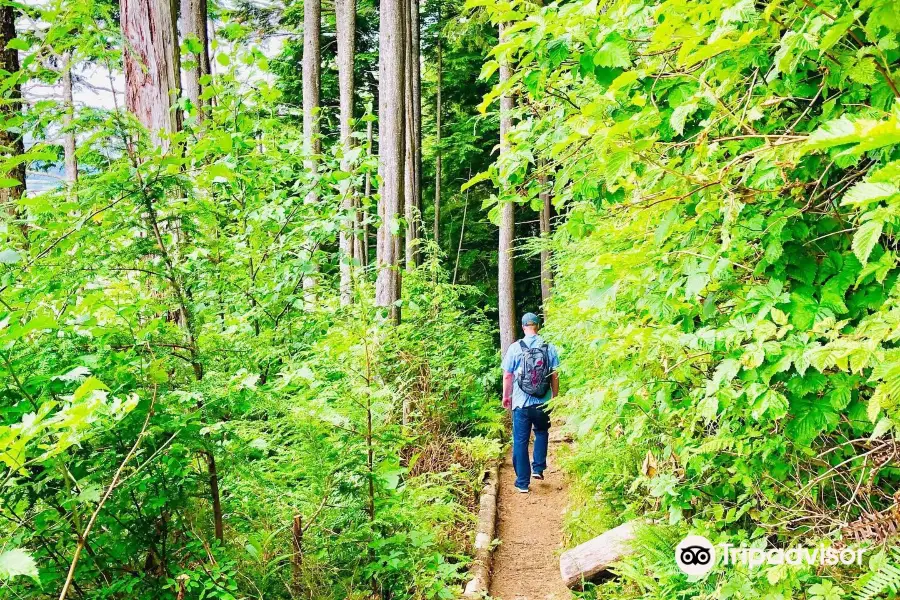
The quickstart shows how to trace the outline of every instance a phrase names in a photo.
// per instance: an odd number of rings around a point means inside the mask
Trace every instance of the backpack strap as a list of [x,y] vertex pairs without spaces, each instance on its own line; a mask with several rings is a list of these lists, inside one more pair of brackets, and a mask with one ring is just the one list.
[[528,351],[529,349],[529,347],[525,344],[524,339],[523,340],[519,340],[519,344],[523,353]]

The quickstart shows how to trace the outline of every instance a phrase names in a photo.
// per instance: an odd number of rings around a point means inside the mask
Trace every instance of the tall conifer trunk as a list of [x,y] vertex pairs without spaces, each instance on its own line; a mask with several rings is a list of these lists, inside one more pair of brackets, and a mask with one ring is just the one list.
[[[337,60],[339,83],[340,123],[340,135],[343,148],[342,171],[349,172],[354,168],[349,158],[353,146],[352,129],[354,98],[354,61],[356,26],[356,0],[335,0],[337,39]],[[357,231],[359,226],[358,201],[355,190],[351,187],[345,193],[342,204],[346,214],[352,214],[351,224],[342,228],[340,232],[340,298],[343,305],[350,304],[352,295],[351,282],[352,261],[356,259],[362,264],[361,258],[355,250],[355,241],[358,237]]]
[[[413,166],[414,190],[413,202],[415,207],[416,225],[415,232],[417,240],[421,235],[421,219],[422,199],[421,180],[422,158],[421,111],[421,47],[420,0],[411,0],[410,8],[411,38],[411,64],[408,69],[412,77],[412,107],[407,109],[413,114],[413,133],[412,140],[414,149],[413,154],[414,162]],[[418,265],[420,258],[420,251],[417,246],[413,261]]]
[[[306,156],[305,167],[309,172],[311,179],[315,181],[318,162],[317,156],[320,152],[319,125],[320,90],[321,74],[321,0],[304,0],[304,37],[302,73],[303,85],[303,105],[304,151]],[[315,304],[318,267],[315,265],[314,248],[311,248],[309,257],[314,265],[312,274],[304,276],[303,285],[307,307]],[[318,204],[318,193],[313,188],[304,199],[307,204]]]
[[196,108],[199,120],[206,118],[205,102],[202,97],[203,87],[200,79],[211,73],[210,58],[208,44],[208,23],[207,0],[180,0],[181,35],[183,40],[191,36],[195,37],[199,43],[199,52],[194,56],[193,65],[185,69],[183,76],[183,88],[185,94]]
[[419,33],[418,0],[406,0],[405,9],[405,41],[406,63],[404,85],[404,92],[406,108],[405,119],[405,144],[404,214],[406,222],[405,249],[405,262],[407,270],[413,270],[418,263],[418,246],[420,211],[420,195],[418,187],[419,151],[419,134],[418,127],[420,90],[419,81],[420,72],[419,63]]
[[437,76],[435,118],[436,122],[435,157],[435,183],[433,237],[435,242],[439,246],[441,195],[442,157],[441,143],[442,95],[442,59],[441,16],[441,8],[440,3],[437,8],[437,25],[436,54]]
[[[515,221],[514,202],[502,200],[503,191],[501,188],[501,210],[499,230],[498,277],[498,303],[501,350],[504,354],[509,346],[515,341],[516,334],[514,261],[513,252]],[[508,91],[500,97],[500,157],[510,151],[508,137],[512,124],[513,99]],[[501,87],[512,77],[512,71],[507,58],[501,58],[499,73]],[[500,25],[500,43],[505,42],[504,25]]]
[[[551,225],[552,208],[550,191],[548,187],[548,177],[542,173],[539,177],[541,191],[539,197],[541,203],[540,218],[540,231],[542,240],[540,277],[541,281],[542,303],[545,311],[550,298],[552,286],[552,273],[550,265],[550,259],[549,238],[552,232]],[[547,166],[542,160],[537,167],[542,170]]]
[[[369,265],[370,243],[369,220],[368,210],[365,205],[360,200],[358,209],[359,226],[357,233],[355,256],[360,257],[360,264],[364,267]],[[367,154],[371,156],[373,149],[374,137],[372,120],[368,120],[366,124]],[[372,179],[371,174],[367,171],[365,175],[364,182],[363,196],[368,204],[372,196]]]
[[[151,133],[153,142],[165,150],[170,144],[167,136],[181,130],[181,114],[173,107],[180,90],[180,73],[174,0],[120,0],[121,26],[126,50],[124,54],[126,107]],[[204,375],[197,342],[198,327],[188,303],[188,294],[183,276],[177,264],[177,254],[170,252],[164,238],[165,226],[157,220],[157,208],[152,197],[144,195],[144,214],[165,268],[165,277],[179,306],[179,317],[187,335],[187,350],[196,381],[201,381]],[[209,474],[210,497],[216,538],[223,541],[223,518],[219,474],[212,452],[203,451]]]
[[166,150],[168,146],[167,136],[181,129],[181,116],[179,111],[173,109],[173,103],[180,85],[180,69],[174,13],[172,0],[120,0],[121,26],[125,42],[124,59],[126,86],[126,107],[151,133],[154,143]]
[[[24,144],[21,134],[8,128],[5,122],[17,116],[21,111],[21,85],[16,83],[7,91],[8,99],[4,98],[0,105],[0,118],[4,122],[0,127],[0,153],[4,159],[24,154]],[[16,9],[9,5],[2,5],[0,9],[0,68],[15,77],[20,69],[18,50],[8,47],[9,42],[16,37]],[[17,180],[21,184],[8,187],[0,188],[0,205],[11,215],[15,217],[19,214],[18,202],[24,193],[26,171],[24,163],[20,163],[1,175]]]
[[404,195],[405,129],[406,107],[404,90],[405,68],[405,5],[410,0],[382,0],[380,7],[379,65],[379,169],[382,183],[380,191],[379,214],[381,222],[378,229],[377,258],[376,305],[389,308],[395,322],[399,317],[399,312],[394,304],[400,297],[398,220]]
[[74,120],[74,106],[71,55],[66,53],[62,59],[63,116],[62,121],[63,125],[64,169],[66,185],[71,189],[77,182],[78,176],[76,150],[76,140],[75,133],[72,127]]

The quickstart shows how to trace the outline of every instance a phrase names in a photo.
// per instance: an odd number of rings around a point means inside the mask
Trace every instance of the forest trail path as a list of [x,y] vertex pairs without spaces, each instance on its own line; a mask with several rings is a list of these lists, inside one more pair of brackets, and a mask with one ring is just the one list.
[[559,426],[555,424],[551,431],[547,470],[543,481],[532,480],[529,494],[521,494],[514,489],[515,474],[509,451],[500,469],[497,537],[502,541],[494,553],[492,582],[489,595],[496,600],[569,600],[573,596],[562,582],[559,569],[559,554],[563,547],[562,525],[564,512],[568,498],[563,473],[557,462],[560,446],[566,443],[560,435]]

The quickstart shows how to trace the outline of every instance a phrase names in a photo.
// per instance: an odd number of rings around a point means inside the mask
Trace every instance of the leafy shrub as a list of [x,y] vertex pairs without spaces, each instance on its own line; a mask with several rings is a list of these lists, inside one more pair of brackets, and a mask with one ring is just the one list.
[[[691,529],[713,540],[779,546],[801,543],[881,543],[891,533],[898,473],[891,463],[897,419],[895,395],[897,308],[896,253],[899,98],[896,3],[878,0],[862,2],[696,3],[673,0],[585,2],[536,6],[520,2],[485,4],[495,20],[508,22],[508,39],[495,50],[495,61],[510,60],[516,75],[508,87],[522,98],[510,149],[489,172],[509,202],[534,203],[542,190],[536,168],[552,176],[553,203],[566,215],[553,240],[555,284],[546,333],[564,352],[562,377],[568,388],[558,407],[579,441],[570,463],[579,500],[568,525],[577,541],[625,519],[645,516],[673,529],[622,566],[629,579],[604,586],[601,597],[842,597],[853,586],[854,569],[718,569],[704,581],[695,583],[659,560],[660,550]],[[863,517],[882,524],[866,531]]]

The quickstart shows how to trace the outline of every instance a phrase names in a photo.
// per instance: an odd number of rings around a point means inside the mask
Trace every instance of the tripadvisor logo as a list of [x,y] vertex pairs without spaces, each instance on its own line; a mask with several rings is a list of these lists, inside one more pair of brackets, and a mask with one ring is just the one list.
[[703,576],[712,570],[716,563],[717,556],[721,556],[723,565],[728,566],[740,563],[752,568],[764,565],[800,565],[804,564],[813,566],[862,565],[864,549],[809,548],[796,546],[787,548],[753,548],[746,546],[736,546],[729,543],[719,544],[717,548],[707,538],[697,535],[688,535],[675,548],[675,561],[681,571],[688,575]]
[[712,543],[703,536],[695,535],[689,535],[678,544],[675,551],[675,560],[681,571],[688,575],[701,576],[706,574],[714,567],[716,560],[716,550]]

